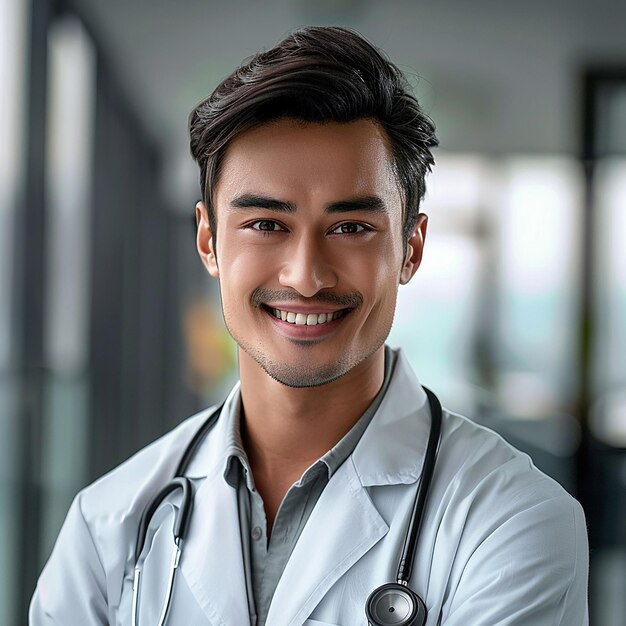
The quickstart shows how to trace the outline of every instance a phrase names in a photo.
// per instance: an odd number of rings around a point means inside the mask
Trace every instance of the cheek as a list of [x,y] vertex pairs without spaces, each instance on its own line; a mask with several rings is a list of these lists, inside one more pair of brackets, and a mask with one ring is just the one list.
[[220,257],[220,275],[224,300],[228,300],[230,309],[234,311],[241,310],[241,306],[249,305],[251,293],[258,287],[271,287],[275,282],[275,259],[269,250],[261,251],[259,247],[231,246],[228,253]]
[[343,256],[341,263],[347,277],[358,277],[358,284],[360,288],[370,292],[374,297],[382,292],[396,289],[399,278],[401,261],[400,254],[391,254],[394,243],[390,238],[386,238],[378,244],[362,251],[352,257],[348,255]]
[[352,272],[346,268],[346,273],[350,286],[361,292],[365,301],[365,322],[370,331],[377,333],[379,328],[388,328],[393,318],[397,296],[399,272],[392,259],[387,259],[378,256],[378,262],[371,262],[372,256],[367,263],[355,264]]

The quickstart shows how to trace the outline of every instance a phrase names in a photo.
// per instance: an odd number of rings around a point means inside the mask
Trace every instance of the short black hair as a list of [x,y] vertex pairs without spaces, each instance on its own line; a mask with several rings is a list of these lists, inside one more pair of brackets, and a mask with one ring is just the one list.
[[253,56],[220,83],[213,93],[198,103],[189,116],[190,147],[192,156],[199,166],[202,198],[207,207],[210,226],[215,237],[217,227],[211,192],[217,184],[228,143],[241,133],[269,122],[285,118],[291,118],[312,123],[349,122],[361,119],[373,119],[384,131],[392,154],[394,171],[403,196],[404,216],[403,234],[405,245],[415,226],[421,201],[425,193],[425,177],[435,162],[430,149],[438,145],[433,122],[422,110],[402,72],[381,52],[356,31],[340,27],[305,27],[292,32],[273,48]]

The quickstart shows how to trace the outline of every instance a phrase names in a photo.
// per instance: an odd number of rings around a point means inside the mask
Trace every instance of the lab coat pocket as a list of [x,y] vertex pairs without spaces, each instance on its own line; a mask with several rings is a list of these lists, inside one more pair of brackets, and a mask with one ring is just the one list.
[[342,626],[337,624],[312,619],[308,619],[304,622],[303,626]]

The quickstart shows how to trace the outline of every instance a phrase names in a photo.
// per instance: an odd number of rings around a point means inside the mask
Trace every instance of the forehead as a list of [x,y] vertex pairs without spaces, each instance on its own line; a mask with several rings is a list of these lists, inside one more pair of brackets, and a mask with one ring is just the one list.
[[399,195],[393,173],[391,153],[384,132],[375,121],[365,119],[344,123],[306,123],[296,120],[284,119],[252,129],[235,138],[227,148],[215,196],[217,202],[241,193],[252,192],[294,196],[293,200],[317,199],[331,201],[347,196],[373,194],[384,196],[391,202],[394,195]]

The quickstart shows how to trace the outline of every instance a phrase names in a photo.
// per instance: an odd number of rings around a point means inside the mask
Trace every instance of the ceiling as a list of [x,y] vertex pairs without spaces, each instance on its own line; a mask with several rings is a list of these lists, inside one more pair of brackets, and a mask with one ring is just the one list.
[[85,17],[136,111],[145,119],[147,129],[164,150],[168,161],[170,197],[179,198],[195,194],[196,175],[187,150],[186,123],[190,109],[245,58],[276,43],[293,27],[309,24],[336,24],[354,27],[387,52],[409,75],[422,102],[436,122],[443,149],[491,154],[513,153],[572,153],[577,150],[578,82],[582,65],[599,61],[626,64],[626,3],[615,0],[584,2],[580,0],[527,0],[523,3],[504,3],[491,0],[422,2],[406,0],[375,1],[371,0],[230,0],[226,3],[207,0],[74,0],[78,11]]

